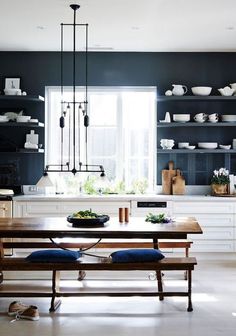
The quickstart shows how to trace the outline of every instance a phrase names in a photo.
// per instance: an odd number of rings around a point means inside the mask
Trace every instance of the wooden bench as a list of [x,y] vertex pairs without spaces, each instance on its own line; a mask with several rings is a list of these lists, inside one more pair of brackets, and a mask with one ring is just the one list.
[[[84,257],[79,260],[74,262],[54,263],[30,262],[23,258],[10,257],[0,259],[0,270],[5,271],[52,271],[52,283],[51,292],[27,292],[11,291],[9,292],[1,290],[0,293],[0,297],[51,297],[50,312],[55,311],[61,302],[56,300],[57,297],[82,296],[88,295],[93,296],[158,296],[161,301],[164,297],[179,296],[188,296],[188,304],[187,311],[193,311],[191,298],[192,288],[192,271],[197,263],[196,258],[189,257],[177,258],[167,257],[157,262],[127,263],[112,263],[100,258],[93,258],[89,261]],[[74,271],[72,270],[81,271],[134,271],[138,270],[142,271],[151,270],[156,272],[157,276],[158,292],[143,292],[139,291],[125,292],[75,292],[60,292],[60,271]],[[162,277],[160,275],[161,271],[172,271],[179,270],[187,271],[188,275],[187,291],[183,292],[174,291],[163,291]]]
[[[107,249],[112,248],[110,249],[131,248],[153,248],[153,242],[149,241],[150,242],[139,240],[127,240],[129,241],[121,240],[119,241],[103,240],[96,245],[96,248]],[[50,242],[3,242],[4,249],[11,248],[20,248],[24,249],[35,248],[55,248],[54,244]],[[171,248],[185,248],[185,257],[189,257],[189,250],[193,242],[191,240],[183,239],[177,240],[160,240],[158,244],[160,249]],[[81,249],[88,248],[93,243],[89,242],[72,242],[62,243],[58,244],[59,247],[71,249],[69,248],[76,248]],[[85,272],[80,271],[79,274],[78,280],[83,280],[85,276]],[[187,271],[184,271],[184,277],[187,281]]]

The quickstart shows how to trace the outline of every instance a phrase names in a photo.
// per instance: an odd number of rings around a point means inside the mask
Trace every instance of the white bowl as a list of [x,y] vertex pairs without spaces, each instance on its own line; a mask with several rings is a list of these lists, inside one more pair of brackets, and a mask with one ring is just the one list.
[[173,121],[178,122],[186,122],[190,121],[190,114],[174,114],[173,117]]
[[236,115],[222,115],[222,121],[225,122],[236,122]]
[[204,149],[216,149],[218,147],[218,143],[212,142],[199,142],[198,145],[199,148]]
[[213,87],[209,87],[200,86],[196,87],[192,87],[191,89],[193,94],[195,95],[206,96],[210,95],[212,88]]
[[191,145],[190,145],[185,148],[187,149],[194,150],[196,147],[197,146]]
[[29,122],[31,118],[31,116],[17,116],[16,121],[19,122]]
[[21,89],[4,89],[5,96],[6,95],[21,95]]
[[189,144],[188,142],[179,142],[178,145],[179,150],[180,149],[186,148],[190,145]]
[[229,150],[231,147],[231,145],[220,145],[218,146],[222,149]]

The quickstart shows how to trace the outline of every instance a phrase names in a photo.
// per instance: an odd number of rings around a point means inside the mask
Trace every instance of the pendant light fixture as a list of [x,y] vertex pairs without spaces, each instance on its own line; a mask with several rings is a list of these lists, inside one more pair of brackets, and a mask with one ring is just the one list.
[[[72,24],[61,23],[61,104],[61,114],[59,122],[60,132],[60,163],[46,165],[43,176],[38,183],[43,179],[48,179],[48,172],[69,173],[75,174],[84,172],[87,173],[100,173],[100,177],[105,177],[104,167],[101,165],[93,165],[88,163],[88,128],[89,124],[88,107],[88,24],[76,24],[76,12],[81,7],[77,4],[73,4],[69,6],[74,12]],[[76,74],[77,76],[76,67],[76,27],[81,27],[85,29],[85,93],[84,100],[78,101],[76,99]],[[64,80],[63,76],[64,68],[64,26],[72,26],[73,34],[72,66],[72,99],[69,101],[64,99]],[[81,116],[83,119],[83,124],[85,128],[84,151],[85,163],[82,162],[81,157]],[[64,143],[66,129],[68,133],[68,145],[65,152],[65,141]],[[68,160],[64,160],[66,156]]]

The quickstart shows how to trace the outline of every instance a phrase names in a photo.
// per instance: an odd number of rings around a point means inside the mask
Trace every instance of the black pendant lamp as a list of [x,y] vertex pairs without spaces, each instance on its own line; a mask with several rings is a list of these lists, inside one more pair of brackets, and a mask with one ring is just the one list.
[[[61,150],[60,151],[60,164],[50,164],[46,165],[43,176],[37,184],[39,187],[42,183],[40,181],[46,178],[48,181],[48,172],[57,172],[64,173],[69,172],[75,175],[75,174],[84,172],[87,173],[100,173],[100,177],[105,177],[104,167],[101,165],[94,165],[88,164],[88,129],[89,125],[88,106],[88,28],[88,24],[76,24],[76,12],[81,7],[77,4],[73,4],[69,6],[74,11],[74,19],[72,24],[67,24],[61,23],[61,116],[59,121]],[[85,27],[85,96],[83,101],[77,101],[76,98],[76,27]],[[64,26],[72,26],[73,30],[73,40],[72,63],[72,101],[65,101],[63,96],[64,94],[64,86],[63,73],[64,69],[63,65],[64,47]],[[80,149],[81,145],[80,122],[80,115],[82,115],[85,129],[85,142],[84,140],[85,163],[82,163]],[[64,132],[67,127],[66,124],[68,124],[68,144],[67,153],[65,153],[64,142]],[[64,153],[68,158],[66,162],[64,160]],[[65,122],[67,118],[68,123]]]

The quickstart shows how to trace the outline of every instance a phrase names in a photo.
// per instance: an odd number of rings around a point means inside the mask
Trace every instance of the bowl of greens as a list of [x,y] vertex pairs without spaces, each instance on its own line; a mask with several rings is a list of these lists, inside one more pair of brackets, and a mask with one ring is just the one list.
[[72,224],[73,227],[91,227],[102,226],[110,219],[108,215],[98,214],[94,212],[93,213],[91,209],[89,210],[79,211],[72,214],[67,217],[67,221]]
[[167,216],[163,213],[154,215],[155,214],[149,213],[146,217],[145,221],[147,222],[156,223],[169,223],[171,222],[171,218]]

